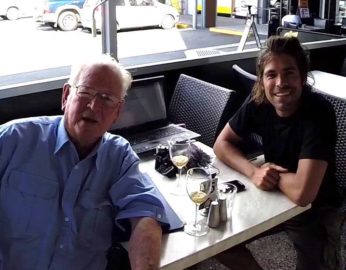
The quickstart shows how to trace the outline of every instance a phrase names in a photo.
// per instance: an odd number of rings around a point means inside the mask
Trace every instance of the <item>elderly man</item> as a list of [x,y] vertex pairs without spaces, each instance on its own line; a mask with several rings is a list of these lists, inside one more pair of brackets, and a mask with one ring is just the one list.
[[0,270],[34,270],[39,269],[76,270],[80,269],[97,270],[104,270],[107,263],[106,254],[112,243],[112,232],[115,226],[125,229],[130,226],[129,256],[132,269],[157,269],[159,264],[161,239],[162,233],[160,224],[167,224],[166,217],[162,203],[155,195],[154,189],[138,169],[139,160],[127,141],[118,136],[106,132],[118,118],[126,92],[131,83],[131,75],[110,57],[104,56],[98,59],[73,67],[70,79],[63,87],[62,104],[64,116],[40,117],[16,120],[0,126]]
[[[267,46],[262,52],[258,60],[257,71],[258,78],[250,96],[221,132],[214,146],[215,154],[227,164],[250,178],[257,187],[267,191],[279,189],[289,198],[298,205],[304,206],[312,203],[312,208],[306,212],[284,223],[283,227],[294,244],[297,252],[297,269],[301,270],[320,269],[341,269],[340,260],[340,231],[342,218],[337,212],[340,201],[336,187],[334,172],[334,151],[336,139],[336,121],[332,105],[326,100],[312,91],[306,83],[308,70],[308,59],[297,38],[291,37],[287,38],[272,36],[267,40]],[[266,163],[261,166],[257,166],[248,161],[238,147],[238,143],[244,140],[252,133],[259,134],[263,140],[263,146]],[[249,256],[245,261],[248,265],[253,262],[252,268],[248,267],[242,269],[260,269],[251,258],[250,254],[243,249],[242,256]],[[234,265],[240,265],[233,261],[232,269],[240,269]]]

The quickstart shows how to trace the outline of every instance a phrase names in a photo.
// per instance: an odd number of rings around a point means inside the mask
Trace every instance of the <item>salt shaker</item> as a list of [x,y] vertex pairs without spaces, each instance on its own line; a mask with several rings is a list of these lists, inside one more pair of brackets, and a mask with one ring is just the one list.
[[220,219],[221,222],[227,221],[227,202],[226,197],[220,197],[218,200],[219,205]]
[[207,218],[208,225],[209,227],[214,228],[218,226],[220,222],[220,212],[219,205],[217,200],[213,201],[212,201],[209,209],[208,220]]

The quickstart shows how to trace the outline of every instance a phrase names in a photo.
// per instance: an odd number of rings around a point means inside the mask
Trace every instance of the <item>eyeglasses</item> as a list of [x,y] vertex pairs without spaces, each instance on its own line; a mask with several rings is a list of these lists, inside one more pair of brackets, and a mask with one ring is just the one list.
[[123,98],[119,98],[114,95],[109,94],[101,93],[87,86],[79,85],[77,86],[73,86],[76,90],[76,95],[80,98],[84,99],[90,102],[96,97],[98,97],[102,104],[103,105],[107,107],[112,108],[116,107],[119,103],[123,102],[124,100]]

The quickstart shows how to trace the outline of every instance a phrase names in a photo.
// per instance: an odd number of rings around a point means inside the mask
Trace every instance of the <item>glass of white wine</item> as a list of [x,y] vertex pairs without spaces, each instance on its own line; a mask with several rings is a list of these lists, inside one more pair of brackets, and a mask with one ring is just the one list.
[[211,191],[212,183],[212,179],[207,169],[200,167],[195,167],[197,168],[192,168],[187,171],[187,176],[186,189],[188,194],[190,198],[196,205],[194,221],[193,222],[189,222],[185,225],[184,230],[187,233],[194,236],[201,236],[206,234],[210,230],[205,220],[197,221],[197,217],[198,209],[199,205],[206,201]]
[[187,164],[189,160],[190,151],[190,147],[191,143],[189,139],[185,137],[177,137],[169,141],[169,152],[172,163],[178,168],[178,172],[179,172],[176,189],[171,192],[172,193],[176,195],[185,195],[185,191],[183,187],[182,178],[182,170]]

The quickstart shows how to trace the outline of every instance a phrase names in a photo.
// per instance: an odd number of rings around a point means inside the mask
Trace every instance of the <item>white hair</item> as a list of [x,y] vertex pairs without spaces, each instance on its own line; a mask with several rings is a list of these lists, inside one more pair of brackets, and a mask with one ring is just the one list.
[[93,65],[103,65],[109,67],[114,73],[117,76],[121,79],[122,85],[122,92],[121,97],[125,97],[128,89],[130,88],[132,81],[132,77],[129,71],[126,70],[116,59],[109,55],[105,54],[91,59],[89,57],[88,60],[76,63],[77,64],[72,65],[71,70],[70,77],[68,81],[69,85],[74,85],[77,83],[80,76],[86,67]]

